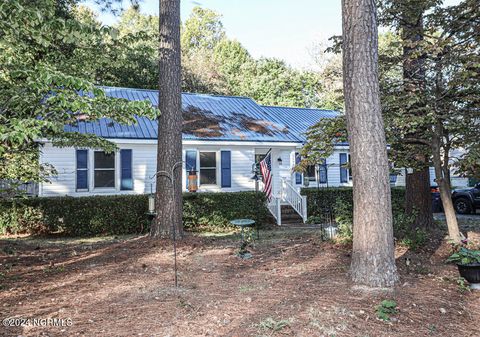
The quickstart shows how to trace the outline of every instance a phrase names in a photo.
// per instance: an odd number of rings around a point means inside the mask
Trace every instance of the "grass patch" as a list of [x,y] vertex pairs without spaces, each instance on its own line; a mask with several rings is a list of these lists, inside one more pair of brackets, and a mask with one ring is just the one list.
[[261,330],[269,332],[277,332],[287,327],[290,327],[291,321],[289,318],[288,320],[282,319],[276,320],[271,317],[268,317],[260,322],[258,326]]

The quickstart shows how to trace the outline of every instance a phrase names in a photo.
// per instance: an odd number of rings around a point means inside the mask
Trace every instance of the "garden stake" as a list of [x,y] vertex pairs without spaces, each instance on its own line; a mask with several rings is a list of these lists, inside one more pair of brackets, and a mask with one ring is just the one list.
[[[176,240],[176,229],[175,222],[173,218],[176,213],[176,201],[173,204],[172,220],[171,218],[172,224],[173,239],[174,255],[174,278],[175,288],[178,288],[178,278],[177,263]],[[174,164],[169,174],[167,171],[158,171],[152,178],[158,175],[165,177],[168,179],[171,185],[173,194],[173,198],[175,201],[176,191],[174,180],[174,173],[176,168],[181,167],[179,166],[183,164],[183,160]]]

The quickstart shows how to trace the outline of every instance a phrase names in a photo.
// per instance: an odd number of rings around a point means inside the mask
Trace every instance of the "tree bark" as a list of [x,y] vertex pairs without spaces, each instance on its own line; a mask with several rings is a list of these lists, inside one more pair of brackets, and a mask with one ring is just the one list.
[[343,53],[344,87],[347,123],[353,179],[354,216],[353,235],[353,247],[351,269],[352,280],[356,283],[374,287],[392,287],[398,278],[395,262],[391,202],[391,194],[389,180],[389,165],[387,157],[387,147],[380,103],[378,72],[378,37],[375,0],[342,0],[343,34]]
[[[158,122],[157,174],[156,179],[156,220],[151,229],[150,233],[152,237],[170,237],[174,232],[180,236],[183,234],[182,217],[182,165],[176,163],[181,163],[182,157],[181,69],[180,22],[180,0],[159,0],[159,7],[159,90],[159,100],[158,107],[160,111]],[[173,176],[171,181],[165,175],[172,175],[173,170]]]
[[[415,214],[415,219],[411,226],[414,228],[420,228],[429,229],[434,227],[432,208],[432,200],[430,188],[430,175],[428,166],[421,169],[417,169],[412,172],[414,173],[408,173],[406,177],[405,210],[408,215]],[[426,160],[422,162],[426,164]]]
[[[425,9],[418,1],[406,1],[399,4],[402,8],[401,32],[401,36],[403,43],[403,69],[404,89],[407,95],[410,95],[418,100],[407,113],[418,115],[426,114],[425,105],[426,107],[425,96],[426,87],[425,70],[425,56],[419,53],[419,48],[424,38],[424,32],[423,17]],[[430,188],[430,178],[428,160],[423,150],[418,153],[412,155],[412,159],[418,163],[414,169],[413,173],[407,174],[406,179],[405,207],[406,213],[410,215],[415,214],[415,219],[412,224],[413,228],[432,228],[434,224],[432,210],[432,204]],[[420,139],[425,132],[420,131],[413,136]]]
[[437,120],[433,126],[432,140],[431,144],[433,161],[436,178],[444,211],[450,239],[456,243],[460,243],[462,236],[460,232],[451,196],[451,187],[449,167],[449,156],[450,146],[444,143],[444,139],[449,137],[443,125],[443,122],[440,117],[444,112],[444,108],[441,97],[443,93],[443,67],[441,55],[436,58],[435,72],[435,88],[436,102],[435,107],[437,115]]
[[437,125],[434,130],[435,134],[432,141],[433,162],[435,171],[436,181],[438,185],[442,204],[444,211],[450,239],[456,243],[460,243],[462,236],[460,232],[451,196],[451,184],[448,173],[443,168],[441,157],[441,143],[440,138],[438,135],[441,131],[442,125]]

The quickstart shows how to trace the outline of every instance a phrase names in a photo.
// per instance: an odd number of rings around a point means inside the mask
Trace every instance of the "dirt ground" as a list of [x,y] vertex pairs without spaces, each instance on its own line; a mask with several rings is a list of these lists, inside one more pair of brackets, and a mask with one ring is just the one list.
[[[402,280],[392,292],[373,292],[352,287],[347,272],[350,261],[349,248],[321,241],[316,231],[277,231],[264,231],[251,250],[253,258],[244,261],[235,255],[239,245],[238,236],[214,237],[189,236],[178,245],[179,288],[173,287],[172,246],[169,241],[153,241],[146,237],[132,237],[80,240],[0,239],[0,319],[11,317],[30,319],[21,327],[0,327],[1,336],[356,336],[480,336],[480,292],[461,292],[457,283],[458,273],[455,266],[443,264],[450,248],[442,242],[441,235],[431,240],[428,249],[415,254],[402,247],[397,248],[397,262]],[[376,318],[375,307],[384,299],[395,299],[399,310],[387,323]],[[39,323],[48,326],[33,326],[33,319],[60,318],[65,326],[53,326],[53,322]],[[405,257],[410,257],[413,264],[406,268]]]

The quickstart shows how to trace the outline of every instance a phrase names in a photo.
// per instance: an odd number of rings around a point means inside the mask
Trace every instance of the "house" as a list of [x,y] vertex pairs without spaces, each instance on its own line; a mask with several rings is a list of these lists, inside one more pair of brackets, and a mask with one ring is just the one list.
[[[351,186],[351,176],[348,168],[344,166],[349,160],[348,143],[337,144],[333,154],[327,158],[325,164],[317,168],[310,166],[304,174],[292,171],[299,159],[298,154],[306,140],[304,134],[309,127],[323,118],[331,118],[337,116],[339,112],[316,109],[261,106],[250,98],[184,93],[182,97],[183,117],[183,190],[187,192],[187,175],[190,170],[198,171],[198,192],[235,192],[255,189],[255,182],[252,178],[255,165],[270,151],[272,156],[273,198],[270,208],[277,221],[281,221],[280,210],[282,204],[290,204],[305,222],[306,218],[306,200],[298,193],[302,186]],[[65,126],[65,131],[99,135],[115,143],[119,150],[111,156],[99,150],[79,148],[58,148],[47,142],[43,142],[40,161],[55,166],[58,174],[38,187],[38,196],[78,196],[120,194],[144,194],[155,190],[157,138],[157,122],[143,117],[137,117],[137,123],[129,126],[119,124],[105,118],[94,122],[80,120],[76,126]],[[158,92],[154,90],[103,87],[108,96],[133,100],[148,100],[155,106],[158,101]]]
[[[293,168],[298,160],[298,154],[305,140],[304,132],[319,119],[337,116],[338,112],[315,109],[285,108],[260,106],[251,98],[183,93],[182,98],[183,112],[183,190],[187,191],[187,174],[192,169],[198,172],[199,192],[229,192],[251,190],[255,189],[255,182],[252,178],[254,166],[271,150],[274,202],[280,203],[280,194],[288,187],[297,194],[304,183],[303,174],[293,172]],[[138,194],[149,193],[155,189],[157,122],[143,117],[137,117],[137,124],[126,126],[105,118],[94,122],[80,120],[76,126],[66,126],[66,131],[95,134],[115,143],[119,149],[113,156],[94,149],[54,147],[50,142],[44,142],[40,157],[41,162],[53,165],[58,174],[38,187],[38,196],[78,196],[120,194]],[[333,186],[347,186],[351,184],[347,168],[340,168],[339,163],[348,161],[348,144],[340,144],[333,155],[326,161],[331,168],[317,175],[319,184]],[[134,89],[104,87],[107,96],[137,100],[149,100],[153,105],[157,105],[158,91]],[[305,181],[315,183],[315,169],[309,169],[305,174]],[[299,213],[306,219],[306,210],[299,209]]]

